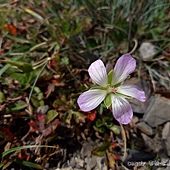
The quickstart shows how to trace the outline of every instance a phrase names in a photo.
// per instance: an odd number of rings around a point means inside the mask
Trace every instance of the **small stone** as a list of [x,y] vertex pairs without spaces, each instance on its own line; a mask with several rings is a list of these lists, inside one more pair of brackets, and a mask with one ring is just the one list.
[[98,157],[96,158],[97,164],[97,168],[99,169],[103,169],[103,167],[101,166],[103,166],[102,162],[103,162],[104,157]]
[[44,167],[44,168],[49,169],[49,163],[46,163]]
[[74,157],[71,157],[70,162],[70,166],[74,168],[76,165],[76,163]]
[[166,148],[168,156],[170,156],[170,122],[167,122],[164,126],[163,130],[162,131],[162,138],[165,143]]
[[97,163],[96,158],[96,156],[91,156],[93,157],[88,157],[87,160],[87,170],[91,170],[95,168],[93,167],[96,167]]
[[148,42],[143,42],[140,47],[139,50],[140,56],[141,56],[143,60],[148,60],[152,59],[152,58],[157,52],[155,47],[152,43]]
[[75,159],[76,165],[76,167],[79,168],[83,168],[84,166],[84,160],[80,159],[81,158],[77,158]]
[[133,120],[134,124],[135,124],[139,122],[139,118],[137,116],[133,116]]
[[141,135],[147,147],[152,150],[156,153],[157,153],[161,150],[163,149],[162,142],[160,138],[156,135],[155,134],[154,138],[151,138],[146,135],[143,133],[141,133]]
[[81,158],[88,157],[86,156],[90,155],[93,148],[91,144],[88,142],[84,142],[82,148],[80,152]]
[[58,168],[54,170],[73,170],[72,167],[68,167],[64,168]]
[[138,122],[140,123],[136,123],[138,124],[136,125],[138,129],[139,129],[144,133],[147,135],[151,136],[152,134],[153,136],[153,131],[151,127],[144,122]]
[[170,121],[170,100],[166,98],[157,96],[158,97],[152,96],[147,103],[148,105],[148,106],[144,114],[144,118],[143,116],[144,121],[152,127],[155,127],[164,123],[168,121]]

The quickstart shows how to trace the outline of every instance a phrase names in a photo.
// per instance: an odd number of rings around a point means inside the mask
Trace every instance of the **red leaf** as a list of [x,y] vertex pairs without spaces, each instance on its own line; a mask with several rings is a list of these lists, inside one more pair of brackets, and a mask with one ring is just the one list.
[[110,148],[114,149],[115,148],[119,146],[119,144],[117,143],[111,143],[110,146]]
[[87,119],[91,120],[92,122],[96,117],[97,111],[95,110],[94,110],[87,112],[82,112],[81,110],[81,113],[85,115]]
[[10,131],[8,128],[0,127],[0,132],[1,132],[6,136],[10,138],[12,140],[14,140],[14,136]]
[[40,132],[42,132],[45,128],[46,114],[40,114],[38,112],[36,117],[39,128]]
[[121,160],[120,156],[115,154],[112,154],[113,159],[116,161],[117,161]]
[[17,31],[16,27],[12,24],[8,24],[4,26],[4,29],[9,32],[13,35],[16,36],[17,35]]
[[47,90],[45,93],[46,94],[46,98],[48,98],[52,91],[53,92],[55,89],[55,85],[56,84],[52,83],[48,85]]
[[39,130],[38,125],[37,126],[36,122],[32,121],[30,122],[29,123],[29,124],[31,128],[31,132],[33,132],[37,130]]
[[56,119],[50,123],[43,131],[43,135],[46,136],[47,136],[54,132],[54,130],[58,127],[59,123],[59,121],[60,120]]

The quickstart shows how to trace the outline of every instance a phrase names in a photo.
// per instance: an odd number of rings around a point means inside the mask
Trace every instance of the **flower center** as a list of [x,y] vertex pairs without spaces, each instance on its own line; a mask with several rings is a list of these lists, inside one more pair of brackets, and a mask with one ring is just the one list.
[[108,88],[107,92],[108,90],[108,93],[116,93],[117,92],[117,88],[113,87],[112,88],[109,84]]
[[112,87],[111,90],[114,94],[115,93],[117,92],[117,88]]

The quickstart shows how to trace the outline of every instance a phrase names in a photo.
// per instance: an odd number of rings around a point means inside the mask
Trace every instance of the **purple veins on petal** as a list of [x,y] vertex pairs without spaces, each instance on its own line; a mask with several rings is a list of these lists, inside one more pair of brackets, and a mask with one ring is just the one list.
[[89,90],[85,92],[80,95],[77,101],[79,106],[81,110],[85,112],[90,111],[96,108],[105,98],[107,94],[107,91],[99,89],[92,89],[94,90]]
[[131,107],[128,101],[125,99],[121,97],[114,95],[110,96],[112,97],[112,109],[113,115],[116,120],[122,124],[127,124],[131,122],[133,116],[133,112]]
[[138,87],[137,85],[130,84],[127,84],[120,86],[117,88],[117,92],[118,92],[125,95],[135,98],[142,102],[145,102],[146,100],[145,92]]
[[103,62],[100,60],[96,60],[98,61],[93,62],[90,66],[88,70],[90,76],[93,81],[97,84],[103,87],[106,87],[107,85],[107,74],[106,69]]
[[129,54],[125,54],[123,55],[118,59],[116,64],[114,68],[114,72],[112,81],[112,85],[115,85],[123,81],[127,78],[127,76],[133,72],[134,72],[134,71],[136,67],[136,60]]

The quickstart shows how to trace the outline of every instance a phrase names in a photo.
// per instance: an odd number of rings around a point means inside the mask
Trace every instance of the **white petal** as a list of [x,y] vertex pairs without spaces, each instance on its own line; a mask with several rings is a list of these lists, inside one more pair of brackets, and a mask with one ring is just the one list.
[[125,99],[121,97],[114,95],[110,96],[112,97],[112,109],[113,115],[117,121],[121,123],[122,124],[127,124],[131,122],[133,116],[133,112],[131,107],[128,101]]
[[142,102],[145,102],[146,100],[145,92],[142,90],[136,85],[129,84],[125,84],[125,85],[120,86],[117,88],[117,92],[121,93],[122,94],[130,96],[139,100]]
[[95,83],[101,86],[106,87],[107,85],[107,74],[106,69],[102,61],[100,60],[96,60],[98,61],[93,62],[90,66],[88,70],[90,76]]
[[115,85],[123,81],[127,78],[127,76],[133,72],[134,72],[134,71],[136,67],[136,60],[129,54],[125,54],[121,56],[118,60],[114,68],[114,72],[112,81],[112,85]]
[[90,111],[97,107],[105,98],[107,94],[107,91],[106,90],[94,89],[93,90],[89,90],[83,93],[79,96],[78,101],[77,101],[79,106],[81,110],[85,112]]

